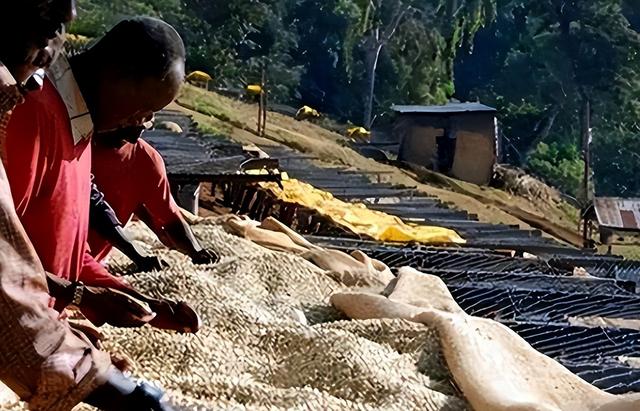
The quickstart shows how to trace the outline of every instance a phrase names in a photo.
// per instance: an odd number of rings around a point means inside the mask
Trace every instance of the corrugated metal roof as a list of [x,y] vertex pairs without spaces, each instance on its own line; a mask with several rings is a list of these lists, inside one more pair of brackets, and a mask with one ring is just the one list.
[[496,112],[496,109],[479,103],[450,103],[450,104],[438,106],[403,105],[393,105],[391,110],[404,114],[413,113],[436,114],[462,113],[467,112]]
[[636,231],[640,230],[640,199],[604,198],[596,198],[594,201],[595,209],[599,225],[605,227],[617,229],[632,230]]

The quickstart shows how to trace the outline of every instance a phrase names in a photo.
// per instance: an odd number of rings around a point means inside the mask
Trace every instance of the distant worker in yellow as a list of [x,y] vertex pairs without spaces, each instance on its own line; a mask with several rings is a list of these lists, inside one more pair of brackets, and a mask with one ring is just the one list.
[[317,119],[321,117],[320,113],[316,110],[310,107],[305,105],[298,110],[295,116],[295,119],[299,121],[314,119]]

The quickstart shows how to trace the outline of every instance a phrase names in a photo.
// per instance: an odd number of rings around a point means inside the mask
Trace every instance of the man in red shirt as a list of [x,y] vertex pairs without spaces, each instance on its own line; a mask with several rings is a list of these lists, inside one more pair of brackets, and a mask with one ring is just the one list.
[[[88,234],[91,161],[90,143],[93,132],[104,132],[137,126],[151,119],[154,112],[164,107],[176,96],[183,79],[185,54],[182,40],[172,27],[156,19],[140,18],[127,20],[118,24],[93,47],[69,61],[63,57],[49,71],[42,90],[29,95],[23,105],[16,110],[9,125],[4,150],[7,171],[18,214],[46,270],[64,279],[92,286],[118,289],[148,303],[157,316],[150,324],[158,327],[194,331],[200,325],[196,314],[184,304],[148,298],[134,290],[126,281],[112,275],[90,255],[87,243]],[[175,321],[181,314],[185,322]]]
[[89,241],[92,255],[99,261],[103,261],[114,245],[131,258],[140,270],[157,269],[160,262],[156,259],[144,256],[126,236],[122,230],[123,226],[135,215],[147,224],[165,245],[175,249],[191,257],[193,263],[198,264],[214,263],[218,260],[215,254],[201,246],[183,217],[171,194],[163,160],[160,154],[144,140],[139,140],[140,130],[131,129],[124,132],[128,134],[114,133],[95,134],[93,141],[93,152],[92,167],[95,184],[103,195],[94,191],[92,195],[91,222]]
[[[71,329],[68,323],[49,307],[49,298],[45,272],[16,214],[4,166],[0,164],[0,269],[0,324],[3,334],[0,344],[0,379],[34,409],[61,410],[70,409],[82,401],[105,410],[171,410],[160,402],[163,393],[143,383],[136,384],[110,365],[109,355],[94,348],[81,333]],[[22,102],[25,84],[35,69],[48,66],[54,57],[46,43],[60,35],[63,25],[75,17],[75,0],[28,0],[4,2],[0,7],[0,143],[5,141],[7,123],[15,107]]]

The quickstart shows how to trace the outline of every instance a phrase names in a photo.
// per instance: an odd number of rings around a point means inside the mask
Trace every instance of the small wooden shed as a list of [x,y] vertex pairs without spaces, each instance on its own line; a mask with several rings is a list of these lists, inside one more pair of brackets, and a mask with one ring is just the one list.
[[[594,200],[595,221],[596,219],[600,233],[600,240],[603,244],[612,245],[614,242],[614,234],[622,235],[629,234],[637,235],[640,231],[640,198],[619,198],[597,197]],[[587,215],[587,219],[593,219],[593,215]]]
[[395,105],[392,109],[397,113],[393,129],[394,139],[400,143],[398,160],[423,166],[459,179],[481,185],[488,184],[492,178],[493,168],[497,161],[499,148],[496,109],[477,103],[453,103],[441,106],[411,106]]

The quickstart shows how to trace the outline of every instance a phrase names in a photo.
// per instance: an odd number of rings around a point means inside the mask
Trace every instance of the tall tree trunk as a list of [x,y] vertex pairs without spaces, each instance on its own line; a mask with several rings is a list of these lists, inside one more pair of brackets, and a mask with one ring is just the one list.
[[560,112],[560,108],[559,105],[554,105],[548,112],[544,119],[541,120],[537,125],[534,131],[532,140],[528,147],[524,161],[526,162],[536,149],[539,144],[547,139]]
[[373,118],[373,107],[375,95],[375,87],[376,75],[379,58],[383,46],[372,34],[371,45],[366,52],[367,70],[367,94],[365,102],[364,119],[364,126],[369,130],[371,129]]
[[[367,94],[365,102],[364,117],[364,125],[367,129],[371,129],[373,118],[373,105],[375,97],[375,89],[376,73],[381,50],[391,39],[406,15],[412,8],[408,5],[403,5],[402,0],[396,0],[395,10],[390,21],[384,28],[380,26],[375,27],[371,32],[365,44],[367,71]],[[383,0],[379,0],[376,4],[370,2],[367,11],[367,17],[375,9],[379,9]]]
[[592,198],[590,187],[591,176],[590,151],[590,147],[592,139],[591,120],[591,104],[589,99],[585,93],[581,92],[582,99],[581,118],[581,141],[584,166],[582,192],[584,204],[588,205]]

